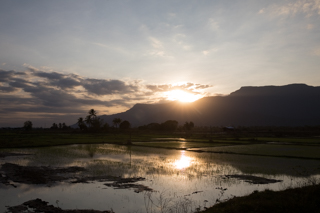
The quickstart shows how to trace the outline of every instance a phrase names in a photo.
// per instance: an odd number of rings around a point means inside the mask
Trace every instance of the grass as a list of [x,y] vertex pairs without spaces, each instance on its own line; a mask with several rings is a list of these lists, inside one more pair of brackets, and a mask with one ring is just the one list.
[[249,140],[239,140],[232,138],[227,138],[219,136],[210,140],[197,135],[186,139],[181,138],[184,134],[170,134],[164,133],[144,134],[140,134],[134,131],[131,135],[128,133],[85,133],[68,131],[64,132],[63,131],[41,130],[34,130],[27,132],[22,130],[20,131],[0,131],[0,148],[19,148],[30,147],[53,146],[60,145],[83,144],[110,143],[125,143],[129,140],[132,142],[153,142],[145,146],[169,148],[181,148],[181,143],[173,143],[173,141],[177,142],[181,142],[185,141],[188,142],[184,148],[203,147],[207,147],[229,145],[239,145],[253,143]]
[[250,155],[271,156],[294,157],[301,158],[305,158],[320,159],[320,146],[291,145],[291,144],[287,145],[269,144],[253,144],[251,145],[226,146],[221,146],[201,148],[193,149],[195,150],[199,150],[213,152],[218,152],[244,154]]
[[242,213],[257,213],[255,212],[264,213],[283,213],[287,212],[294,213],[308,212],[309,213],[320,213],[320,185],[313,185],[300,188],[289,189],[282,191],[276,192],[268,190],[261,192],[255,192],[247,196],[243,197],[236,197],[222,203],[220,203],[202,212],[207,213],[235,213],[233,212]]
[[318,137],[295,137],[297,138],[291,137],[260,137],[256,140],[263,142],[277,142],[288,143],[300,145],[316,145],[320,143],[320,138]]
[[187,141],[183,142],[173,141],[166,141],[164,142],[139,142],[133,143],[136,145],[149,147],[162,148],[182,149],[208,147],[213,147],[227,145],[229,144],[216,143],[202,142]]
[[60,145],[83,144],[111,143],[126,143],[129,139],[133,142],[152,141],[152,138],[160,138],[175,137],[168,134],[151,134],[153,135],[145,134],[142,135],[138,134],[132,134],[131,136],[127,132],[126,134],[118,133],[114,134],[110,133],[81,133],[63,132],[41,131],[21,132],[0,132],[0,148],[15,148],[36,147],[55,146]]
[[83,144],[110,143],[125,143],[129,140],[132,142],[149,142],[147,143],[137,143],[137,144],[150,147],[171,148],[178,148],[176,149],[185,148],[212,147],[230,145],[236,145],[251,144],[250,139],[244,140],[235,140],[234,138],[216,137],[211,142],[208,138],[194,137],[185,139],[181,138],[181,135],[175,134],[141,134],[135,133],[131,134],[125,133],[80,133],[66,132],[44,131],[35,131],[27,132],[23,131],[19,132],[0,132],[0,148],[20,148],[29,147],[52,146],[60,145]]

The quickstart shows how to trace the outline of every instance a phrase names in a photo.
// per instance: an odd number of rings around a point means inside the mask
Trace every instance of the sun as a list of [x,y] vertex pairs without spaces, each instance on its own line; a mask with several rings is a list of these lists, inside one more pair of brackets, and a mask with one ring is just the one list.
[[171,101],[177,100],[181,102],[193,102],[199,99],[200,98],[199,95],[197,95],[187,92],[180,90],[173,90],[166,93],[168,101],[169,100],[173,100]]

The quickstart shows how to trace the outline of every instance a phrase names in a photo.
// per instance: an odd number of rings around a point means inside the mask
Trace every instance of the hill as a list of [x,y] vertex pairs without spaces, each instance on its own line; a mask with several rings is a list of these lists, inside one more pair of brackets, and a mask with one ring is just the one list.
[[192,103],[185,104],[176,101],[163,104],[137,104],[127,111],[121,113],[110,115],[104,115],[100,117],[107,123],[112,124],[112,120],[117,117],[123,120],[127,120],[134,126],[138,126],[148,124],[154,122],[161,123],[167,120],[176,120],[181,124],[187,121],[192,121],[198,126],[218,126],[223,125],[246,126],[291,126],[320,125],[320,87],[315,87],[302,84],[290,84],[292,85],[278,86],[248,87],[243,87],[227,96],[220,96],[206,97],[198,100]]

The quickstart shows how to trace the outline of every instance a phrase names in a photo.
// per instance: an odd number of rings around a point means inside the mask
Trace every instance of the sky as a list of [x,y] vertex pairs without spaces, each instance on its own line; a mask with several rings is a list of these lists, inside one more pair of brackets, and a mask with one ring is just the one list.
[[161,0],[57,0],[53,1],[31,0],[0,0],[0,127],[21,127],[26,120],[32,121],[35,127],[50,127],[53,122],[58,123],[74,124],[79,117],[85,117],[90,109],[95,109],[99,115],[119,113],[127,110],[137,103],[162,103],[179,98],[170,91],[184,91],[198,98],[217,95],[226,95],[245,86],[285,85],[295,83],[303,83],[313,86],[319,86],[320,78],[320,0]]

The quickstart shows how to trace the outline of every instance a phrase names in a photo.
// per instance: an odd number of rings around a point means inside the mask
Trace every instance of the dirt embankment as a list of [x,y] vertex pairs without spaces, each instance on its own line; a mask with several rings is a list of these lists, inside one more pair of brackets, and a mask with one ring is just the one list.
[[137,177],[125,178],[113,176],[88,176],[80,177],[79,173],[85,171],[85,168],[81,167],[68,167],[64,168],[58,167],[47,167],[43,166],[39,167],[33,166],[22,166],[10,163],[6,163],[2,165],[0,172],[0,183],[11,186],[16,187],[15,183],[33,184],[44,184],[49,186],[55,183],[65,181],[71,184],[80,183],[88,183],[93,181],[104,182],[109,182],[104,184],[104,185],[118,189],[124,189],[133,188],[137,194],[138,193],[144,191],[152,191],[152,189],[146,186],[135,183],[146,179],[142,177]]
[[25,212],[34,213],[38,212],[53,213],[113,213],[109,211],[87,210],[77,210],[79,209],[73,210],[64,210],[58,207],[54,207],[53,205],[48,205],[48,202],[43,201],[40,199],[35,199],[23,203],[23,204],[11,207],[8,207],[8,209],[7,213],[18,213]]

